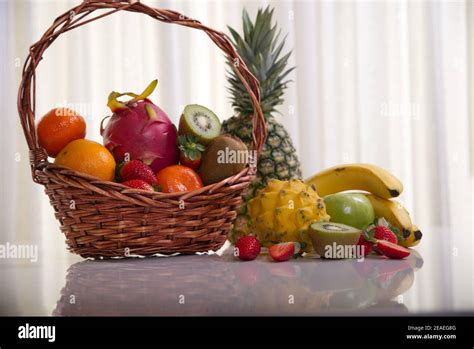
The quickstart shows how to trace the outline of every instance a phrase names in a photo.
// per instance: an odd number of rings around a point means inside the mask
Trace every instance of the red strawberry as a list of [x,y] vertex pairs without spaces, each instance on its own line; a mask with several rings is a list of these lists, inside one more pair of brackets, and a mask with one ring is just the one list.
[[[398,240],[396,236],[390,228],[386,226],[382,225],[380,225],[373,227],[370,231],[369,236],[370,234],[372,238],[376,240],[381,240],[388,241],[392,243],[397,244]],[[378,254],[382,254],[378,251],[376,246],[373,246],[373,250]]]
[[144,181],[148,184],[153,185],[157,184],[157,179],[151,168],[139,160],[132,160],[125,163],[122,167],[120,171],[120,176],[122,181],[124,182],[137,179]]
[[196,170],[199,168],[202,161],[202,159],[201,154],[198,155],[196,159],[193,160],[189,158],[187,154],[181,151],[180,150],[179,160],[181,165],[188,167],[194,170]]
[[391,231],[389,227],[378,225],[373,228],[374,232],[374,236],[373,237],[378,240],[383,240],[388,241],[392,243],[397,244],[398,242],[397,236]]
[[146,182],[140,179],[131,179],[133,180],[126,181],[122,183],[124,185],[134,189],[138,189],[150,191],[154,191],[154,190],[153,186]]
[[295,250],[296,251],[294,242],[284,242],[286,243],[281,243],[271,246],[269,250],[269,253],[273,260],[278,262],[290,260],[289,259],[295,254]]
[[375,245],[380,253],[381,253],[387,257],[394,259],[402,259],[410,255],[410,251],[407,249],[394,243],[388,241],[382,240],[377,240],[376,245]]
[[260,243],[256,237],[252,236],[244,236],[239,239],[235,245],[235,255],[241,259],[246,261],[255,259],[260,253],[261,247]]
[[359,240],[357,244],[358,245],[363,247],[363,253],[364,257],[371,253],[372,251],[372,244],[368,241],[365,239],[364,234],[361,234]]
[[197,142],[197,138],[191,135],[180,135],[178,138],[180,154],[180,163],[185,166],[192,168],[193,170],[197,170],[200,166],[202,158],[202,153],[205,149],[205,146]]

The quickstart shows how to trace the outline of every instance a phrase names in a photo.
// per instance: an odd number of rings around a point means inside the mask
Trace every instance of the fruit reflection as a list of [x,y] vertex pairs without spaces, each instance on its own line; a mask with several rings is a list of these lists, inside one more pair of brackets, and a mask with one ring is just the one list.
[[293,315],[356,314],[360,312],[375,310],[386,311],[404,308],[394,298],[407,291],[414,282],[415,270],[421,266],[422,260],[419,255],[410,256],[407,260],[382,260],[376,257],[360,262],[353,260],[316,260],[312,258],[301,258],[293,262],[271,263],[268,256],[262,256],[255,261],[245,262],[236,261],[231,255],[220,256],[196,255],[164,258],[151,258],[136,260],[84,261],[72,265],[68,271],[65,285],[53,314],[59,315],[220,315]]

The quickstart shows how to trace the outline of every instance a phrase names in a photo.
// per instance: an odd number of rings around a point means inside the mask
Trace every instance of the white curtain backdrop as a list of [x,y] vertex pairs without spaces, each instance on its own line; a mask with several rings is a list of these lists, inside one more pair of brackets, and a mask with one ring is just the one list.
[[[400,200],[426,235],[419,249],[423,256],[442,256],[449,261],[458,258],[467,265],[472,265],[474,200],[472,191],[474,163],[474,5],[472,1],[162,1],[141,0],[154,6],[173,9],[200,20],[211,27],[227,32],[226,25],[241,29],[241,11],[245,6],[253,18],[258,8],[270,4],[275,7],[275,17],[284,32],[288,33],[287,48],[294,48],[290,63],[297,66],[282,106],[280,119],[290,132],[300,157],[305,177],[332,165],[354,162],[368,162],[377,164],[396,174],[406,186]],[[58,105],[68,104],[88,118],[87,138],[99,141],[99,121],[107,114],[106,99],[109,91],[140,90],[156,77],[160,80],[153,99],[176,123],[184,104],[198,103],[208,106],[224,120],[233,114],[226,91],[225,61],[221,52],[203,33],[186,28],[157,22],[143,15],[120,12],[61,36],[46,52],[37,72],[37,117]],[[68,262],[77,258],[66,252],[63,238],[42,187],[31,182],[27,149],[17,115],[16,96],[22,68],[29,46],[38,39],[58,15],[81,1],[0,0],[0,94],[2,110],[0,133],[0,198],[0,242],[39,243],[41,258],[38,263],[57,263],[59,273],[64,273]],[[432,263],[424,266],[423,276],[461,284],[474,277],[451,270],[450,265]],[[44,295],[44,304],[39,304],[38,309],[55,301],[49,294],[61,286],[51,274],[51,284],[42,284],[37,290]],[[412,295],[413,303],[430,302],[429,289],[417,289],[416,283]],[[464,292],[452,296],[453,306],[464,304],[473,292],[472,284]],[[34,280],[16,280],[26,287],[32,287]]]

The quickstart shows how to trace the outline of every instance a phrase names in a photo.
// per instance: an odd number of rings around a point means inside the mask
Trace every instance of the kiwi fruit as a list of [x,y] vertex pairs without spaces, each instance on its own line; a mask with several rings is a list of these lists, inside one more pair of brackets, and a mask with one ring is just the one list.
[[196,104],[190,104],[185,107],[180,118],[178,131],[179,135],[192,135],[196,137],[199,143],[204,144],[208,144],[209,142],[220,134],[221,124],[216,114],[206,107]]
[[326,254],[326,246],[334,246],[333,244],[345,246],[357,244],[360,238],[361,230],[350,226],[339,223],[327,222],[313,222],[309,227],[308,233],[312,241],[315,252],[321,256],[326,258],[330,258]]
[[238,138],[226,134],[215,137],[207,146],[206,149],[202,155],[202,162],[199,168],[198,173],[201,178],[204,185],[207,185],[218,182],[233,175],[237,174],[244,169],[248,161],[248,149],[244,142]]

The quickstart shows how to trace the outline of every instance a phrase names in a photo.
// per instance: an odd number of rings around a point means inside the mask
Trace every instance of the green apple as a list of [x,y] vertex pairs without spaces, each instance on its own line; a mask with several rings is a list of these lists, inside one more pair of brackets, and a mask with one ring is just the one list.
[[365,195],[357,193],[338,193],[326,196],[325,195],[324,200],[327,212],[331,217],[330,221],[333,222],[340,223],[363,230],[374,221],[374,211],[371,203]]

